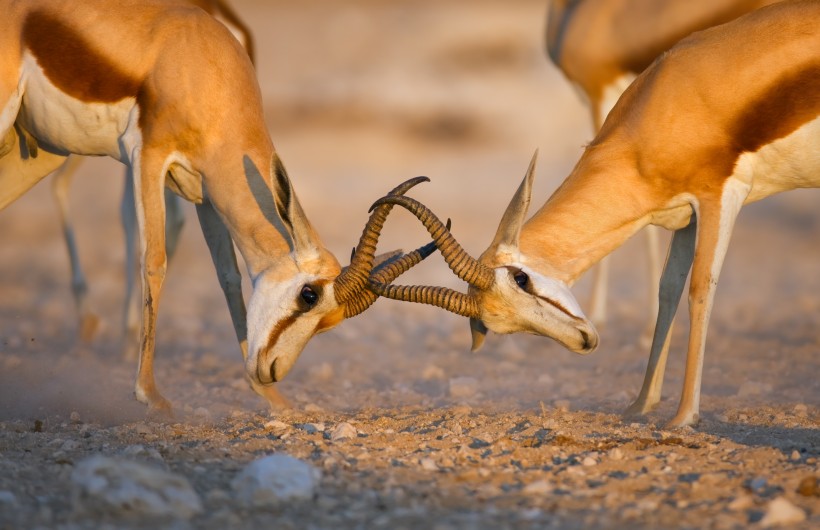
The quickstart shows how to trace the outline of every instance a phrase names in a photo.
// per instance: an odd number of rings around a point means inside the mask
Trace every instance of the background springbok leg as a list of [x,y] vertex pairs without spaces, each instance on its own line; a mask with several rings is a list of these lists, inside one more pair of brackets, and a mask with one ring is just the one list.
[[[237,263],[233,242],[227,229],[210,202],[206,199],[200,204],[195,205],[200,225],[212,259],[215,267],[220,286],[227,302],[232,322],[241,350],[243,361],[247,359],[248,352],[247,329],[247,313],[242,293],[241,276]],[[262,386],[256,385],[249,381],[255,391],[267,399],[272,408],[278,408],[289,406],[288,400],[282,396],[275,385]]]
[[693,214],[690,224],[674,233],[666,263],[661,278],[658,298],[659,308],[645,378],[639,395],[635,401],[624,413],[629,416],[636,416],[646,414],[660,401],[664,375],[669,349],[672,325],[686,280],[692,265],[694,256],[697,220]]

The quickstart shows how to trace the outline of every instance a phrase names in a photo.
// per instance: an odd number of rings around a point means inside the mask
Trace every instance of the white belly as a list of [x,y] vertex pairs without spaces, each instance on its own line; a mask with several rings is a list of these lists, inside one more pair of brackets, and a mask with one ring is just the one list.
[[754,153],[745,153],[738,159],[733,177],[752,185],[751,191],[745,202],[754,202],[773,194],[798,188],[811,188],[820,187],[820,116],[789,135],[763,147]]
[[50,82],[32,56],[27,54],[23,63],[24,91],[18,121],[42,144],[62,153],[74,153],[84,155],[106,155],[125,162],[120,140],[129,122],[129,117],[136,109],[136,102],[134,98],[126,98],[115,103],[90,103],[79,100],[65,94]]

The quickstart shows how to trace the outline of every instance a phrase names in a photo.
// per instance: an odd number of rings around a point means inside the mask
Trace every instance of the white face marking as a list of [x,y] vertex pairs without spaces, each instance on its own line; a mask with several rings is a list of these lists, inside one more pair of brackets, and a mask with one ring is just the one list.
[[586,318],[580,306],[565,283],[559,280],[544,276],[522,265],[516,265],[528,274],[534,291],[540,296],[556,302],[574,316],[582,319]]
[[[553,338],[571,350],[580,353],[589,353],[594,350],[598,342],[598,335],[593,326],[584,315],[579,305],[567,286],[559,280],[542,275],[519,262],[513,262],[495,269],[496,282],[484,299],[481,319],[488,329],[498,333],[527,332]],[[518,285],[513,274],[516,268],[528,275],[528,285],[524,287]]]
[[22,98],[22,105],[18,118],[23,126],[35,136],[42,143],[62,152],[86,155],[107,155],[124,163],[120,149],[119,138],[126,130],[131,112],[136,106],[135,98],[127,98],[112,104],[82,102],[67,95],[50,82],[31,54],[25,52],[23,60],[23,67],[25,78],[25,91]]
[[[317,276],[300,273],[286,281],[274,281],[262,276],[256,280],[248,309],[248,358],[246,362],[246,371],[253,381],[258,382],[260,364],[266,375],[271,365],[275,360],[277,380],[285,376],[295,363],[323,316],[336,307],[332,284],[325,285],[316,305],[308,311],[300,311],[298,299],[303,286],[317,280]],[[271,335],[281,325],[276,342],[268,345]]]

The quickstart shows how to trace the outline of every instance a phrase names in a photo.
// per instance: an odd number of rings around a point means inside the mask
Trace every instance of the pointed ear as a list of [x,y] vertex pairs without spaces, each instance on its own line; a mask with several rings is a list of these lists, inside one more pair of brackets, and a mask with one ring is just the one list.
[[483,345],[488,329],[481,320],[474,318],[469,318],[472,341],[471,351],[474,352],[478,351]]
[[533,177],[538,154],[538,150],[536,150],[533,156],[526,174],[523,180],[507,208],[502,218],[493,241],[487,251],[491,250],[494,255],[501,245],[518,248],[520,233],[530,203]]
[[276,210],[287,232],[289,245],[292,251],[298,254],[309,252],[315,252],[321,245],[300,204],[280,158],[274,153],[272,163],[272,186]]

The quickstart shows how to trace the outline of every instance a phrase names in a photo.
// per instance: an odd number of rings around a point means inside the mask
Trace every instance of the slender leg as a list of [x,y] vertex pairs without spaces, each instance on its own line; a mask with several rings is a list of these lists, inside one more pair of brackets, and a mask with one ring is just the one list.
[[650,411],[660,400],[664,374],[668,353],[671,327],[678,306],[685,282],[691,268],[695,247],[697,220],[693,214],[690,224],[674,233],[660,283],[658,299],[659,308],[645,378],[638,398],[626,411],[626,416],[643,415]]
[[[198,204],[196,208],[201,228],[215,266],[219,282],[224,294],[244,361],[247,357],[247,315],[242,293],[241,278],[237,263],[232,240],[227,229],[210,202],[206,200],[202,204]],[[269,402],[270,406],[275,409],[289,406],[288,402],[278,391],[275,386],[262,386],[251,384],[252,388]]]
[[138,371],[135,387],[135,394],[138,400],[148,405],[151,412],[170,414],[172,405],[158,390],[155,383],[153,366],[155,347],[157,314],[162,285],[164,280],[167,265],[165,245],[165,216],[163,195],[164,181],[162,155],[153,154],[149,149],[145,149],[134,157],[134,192],[137,223],[140,232],[142,277],[143,285],[142,322]]
[[123,311],[122,330],[123,357],[130,360],[138,357],[139,312],[139,303],[136,296],[135,285],[136,272],[135,267],[136,259],[135,254],[136,250],[137,216],[135,208],[133,171],[130,167],[126,167],[124,188],[120,206],[121,221],[124,233],[125,247],[125,287]]
[[99,318],[88,308],[87,294],[88,290],[86,281],[79,258],[77,245],[69,208],[69,189],[74,174],[82,162],[82,158],[75,156],[70,156],[66,162],[52,174],[52,189],[57,205],[64,237],[70,261],[72,280],[72,290],[79,318],[80,339],[87,342],[93,339],[99,324]]
[[181,203],[181,198],[166,187],[164,191],[164,196],[166,212],[166,225],[165,229],[166,237],[166,252],[169,265],[172,260],[177,248],[180,234],[185,222],[183,209]]
[[690,331],[683,388],[677,413],[667,426],[674,427],[696,424],[699,419],[699,405],[703,363],[707,330],[715,292],[735,220],[750,189],[749,185],[730,178],[726,183],[719,201],[701,201],[699,212],[697,240],[689,292]]
[[659,248],[659,230],[657,226],[649,225],[644,228],[646,240],[647,250],[647,263],[649,280],[648,285],[649,309],[649,315],[646,326],[642,333],[639,341],[642,346],[646,347],[650,347],[654,335],[655,321],[659,308],[659,298],[655,291],[655,286],[660,285],[662,267],[659,258],[660,253]]
[[590,300],[590,320],[598,327],[602,327],[606,321],[606,307],[610,256],[605,256],[595,267],[592,294]]

